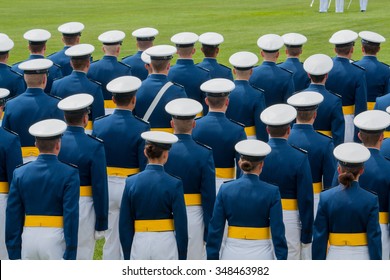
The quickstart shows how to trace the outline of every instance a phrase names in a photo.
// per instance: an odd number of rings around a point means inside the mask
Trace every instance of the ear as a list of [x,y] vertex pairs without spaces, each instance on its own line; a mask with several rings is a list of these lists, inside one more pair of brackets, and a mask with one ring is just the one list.
[[209,104],[207,96],[205,98],[205,102],[208,107],[209,105]]
[[361,134],[359,130],[358,134],[358,138],[362,141]]
[[196,121],[194,120],[193,119],[192,128],[195,128],[196,126]]
[[170,126],[174,129],[175,128],[173,119],[171,119],[170,122]]
[[225,105],[228,106],[229,104],[229,98],[226,98]]
[[216,49],[216,54],[219,54],[219,50],[220,50],[218,46]]
[[340,165],[339,166],[338,164],[337,169],[338,174],[341,174],[342,173]]
[[193,47],[192,54],[193,56],[196,52],[196,49],[194,48]]
[[276,51],[276,56],[274,57],[279,58],[280,54],[279,50],[277,53]]
[[233,67],[233,74],[236,75],[237,75],[236,68]]

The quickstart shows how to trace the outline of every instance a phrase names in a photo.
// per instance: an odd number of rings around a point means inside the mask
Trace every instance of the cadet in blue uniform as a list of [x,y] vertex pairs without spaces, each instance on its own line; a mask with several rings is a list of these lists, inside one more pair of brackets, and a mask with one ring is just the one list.
[[235,144],[242,140],[246,139],[246,136],[243,125],[228,119],[225,115],[226,110],[229,104],[229,100],[228,96],[235,87],[234,83],[227,79],[212,79],[204,83],[201,86],[202,91],[206,93],[206,103],[209,107],[209,111],[207,115],[196,120],[196,125],[193,131],[193,139],[207,145],[212,148],[214,161],[216,169],[216,194],[224,181],[233,179],[240,176],[240,169],[235,170],[235,165],[238,164],[239,157],[234,148]]
[[315,54],[306,59],[304,63],[304,68],[311,80],[311,83],[305,91],[312,91],[317,92],[323,95],[324,99],[317,110],[317,116],[313,125],[314,129],[321,133],[333,138],[334,147],[344,142],[345,124],[342,108],[342,100],[340,96],[329,91],[325,88],[325,83],[328,77],[329,72],[333,66],[333,61],[329,56],[322,54]]
[[333,34],[329,41],[330,43],[335,44],[335,51],[337,55],[333,60],[334,65],[329,75],[325,85],[327,89],[341,95],[342,96],[343,112],[345,120],[345,132],[344,141],[346,142],[359,141],[357,137],[357,131],[355,131],[353,124],[353,117],[360,113],[367,110],[367,88],[365,72],[360,66],[350,62],[354,48],[354,43],[358,36],[358,34],[350,30],[342,30]]
[[257,44],[261,50],[261,55],[263,58],[263,62],[261,65],[254,68],[253,73],[249,81],[253,85],[264,90],[266,107],[280,103],[286,103],[287,99],[293,94],[295,90],[293,76],[292,72],[283,68],[277,66],[276,63],[279,56],[279,50],[284,45],[283,40],[279,35],[273,34],[262,35],[258,40]]
[[296,33],[287,33],[282,36],[286,50],[285,50],[287,58],[285,62],[278,64],[279,67],[289,70],[293,73],[293,78],[295,91],[301,91],[307,88],[310,84],[310,80],[306,72],[303,67],[302,62],[300,62],[299,58],[302,53],[303,44],[307,43],[307,39],[304,35]]
[[[22,159],[20,142],[19,138],[17,134],[4,128],[5,127],[0,127],[0,198],[0,223],[1,227],[0,236],[0,260],[7,260],[8,256],[5,241],[5,217],[8,194],[9,190],[9,186],[12,180],[14,169],[19,165],[23,163]],[[6,89],[0,88],[0,115],[2,114],[4,105],[6,100],[10,93],[10,91]]]
[[80,210],[77,260],[83,259],[92,260],[95,246],[95,240],[100,239],[104,237],[104,232],[108,227],[108,194],[106,164],[104,146],[101,140],[89,135],[85,134],[84,129],[88,122],[89,107],[93,101],[93,96],[86,94],[76,94],[62,100],[58,103],[58,107],[64,111],[66,120],[68,127],[62,138],[62,146],[58,157],[62,161],[76,165],[79,169],[80,181],[80,193],[79,206]]
[[164,109],[166,104],[172,100],[179,98],[186,98],[187,96],[185,90],[181,85],[175,84],[169,81],[167,76],[169,71],[170,61],[176,52],[176,48],[168,45],[160,45],[149,48],[144,52],[150,56],[152,72],[143,82],[136,95],[137,101],[136,106],[133,112],[135,115],[150,123],[152,130],[157,130],[169,132],[173,131],[170,125],[171,116]]
[[[312,255],[314,260],[337,259],[343,259],[347,260],[360,259],[366,260],[370,259],[379,260],[382,258],[381,238],[381,231],[378,220],[379,212],[378,197],[374,194],[360,187],[358,180],[360,176],[364,171],[364,162],[368,160],[370,156],[369,150],[362,145],[357,143],[344,143],[335,148],[334,155],[339,161],[338,171],[340,184],[336,187],[330,189],[320,194],[320,202],[314,225]],[[328,249],[328,242],[330,246]]]
[[117,59],[120,53],[121,47],[122,42],[125,37],[125,33],[121,31],[114,30],[112,31],[108,31],[103,33],[98,37],[99,41],[103,43],[103,49],[104,55],[101,60],[95,61],[91,64],[90,68],[87,74],[88,77],[98,82],[102,85],[103,94],[105,106],[105,113],[108,114],[112,113],[116,105],[112,101],[112,96],[110,92],[106,89],[106,85],[112,80],[118,77],[123,76],[131,75],[131,67],[121,62]]
[[234,147],[241,156],[239,164],[244,174],[241,178],[223,184],[218,194],[209,228],[209,233],[207,241],[207,258],[212,260],[219,259],[222,239],[226,220],[228,224],[228,237],[224,248],[221,253],[221,259],[236,259],[240,260],[247,259],[271,259],[287,260],[287,245],[285,235],[285,228],[283,223],[282,214],[281,197],[277,186],[272,185],[259,180],[259,175],[262,171],[265,156],[270,153],[271,149],[269,145],[261,141],[252,139],[241,141]]
[[[45,55],[46,47],[46,42],[50,39],[51,35],[47,30],[39,29],[34,29],[27,31],[24,35],[24,37],[29,43],[28,49],[29,47],[30,54],[29,58],[23,61],[13,64],[11,69],[16,72],[23,74],[23,69],[17,66],[21,65],[20,64],[29,60],[38,59],[43,59]],[[50,93],[53,81],[62,77],[61,68],[57,65],[53,63],[51,67],[49,68],[46,87],[44,89],[45,93]]]
[[182,85],[184,88],[188,97],[201,103],[203,107],[203,112],[200,112],[200,116],[208,113],[208,107],[205,103],[205,96],[199,86],[211,78],[209,72],[207,69],[194,64],[193,57],[196,51],[195,46],[196,41],[198,41],[198,35],[191,32],[182,32],[171,37],[171,41],[176,45],[178,57],[175,65],[170,68],[168,75],[168,79],[173,82]]
[[150,130],[150,125],[132,114],[136,101],[135,95],[142,82],[139,78],[128,76],[124,76],[115,79],[108,84],[107,89],[113,94],[113,101],[116,105],[116,108],[112,114],[96,120],[93,131],[93,135],[103,140],[106,157],[108,181],[109,201],[108,229],[105,236],[105,243],[103,249],[103,259],[123,259],[122,251],[119,239],[119,229],[118,225],[119,219],[120,206],[127,176],[139,173],[140,171],[144,170],[146,163],[146,158],[144,154],[144,148],[145,144],[140,135],[144,132]]
[[69,75],[72,73],[73,69],[70,62],[70,57],[65,53],[67,49],[80,43],[80,39],[81,33],[84,29],[84,25],[79,22],[68,22],[58,27],[58,31],[62,34],[62,41],[64,45],[63,49],[59,51],[48,56],[47,58],[53,61],[57,65],[61,67],[62,76],[64,77]]
[[364,112],[355,117],[354,122],[356,127],[360,128],[359,137],[365,147],[369,149],[371,156],[364,164],[364,172],[359,179],[361,186],[376,193],[378,195],[379,203],[379,219],[382,235],[382,259],[389,260],[390,256],[390,245],[389,222],[390,198],[390,177],[388,176],[390,173],[390,161],[381,154],[380,151],[383,139],[383,132],[390,124],[390,115],[382,111],[375,110]]
[[222,64],[218,63],[217,58],[220,50],[219,45],[223,43],[224,39],[222,35],[214,32],[207,32],[199,35],[199,41],[202,45],[201,51],[202,51],[205,57],[201,63],[197,64],[198,66],[209,70],[210,78],[214,79],[215,78],[224,78],[233,81],[232,70],[228,67]]
[[10,259],[22,259],[31,260],[36,259],[75,260],[77,253],[79,208],[78,203],[80,182],[77,168],[60,162],[57,157],[61,147],[61,136],[67,126],[62,120],[48,119],[39,122],[31,126],[29,132],[36,137],[36,144],[39,150],[40,154],[36,161],[30,162],[15,169],[9,193],[6,216],[6,242],[8,253]]
[[245,125],[245,131],[248,139],[258,139],[264,141],[268,141],[268,135],[264,123],[262,123],[259,117],[261,113],[265,108],[264,91],[249,84],[249,79],[252,74],[254,65],[259,61],[255,54],[248,52],[237,52],[230,57],[229,60],[234,67],[233,71],[236,77],[235,82],[235,87],[229,96],[229,105],[226,112],[226,117]]
[[197,114],[201,112],[203,108],[201,104],[195,100],[187,98],[183,98],[174,100],[168,103],[165,108],[168,113],[172,115],[172,125],[175,134],[179,140],[171,148],[168,161],[165,165],[166,171],[182,179],[183,184],[188,223],[188,236],[189,240],[188,245],[187,259],[192,260],[197,260],[204,259],[205,255],[205,243],[207,239],[208,226],[211,218],[216,195],[215,180],[215,169],[212,150],[208,147],[200,143],[193,140],[191,135],[195,123],[194,119]]
[[319,104],[325,99],[320,93],[307,91],[298,93],[289,98],[287,102],[297,110],[297,115],[296,122],[291,129],[291,133],[288,139],[289,144],[303,149],[308,152],[308,156],[309,160],[313,183],[314,203],[314,216],[316,213],[319,200],[319,195],[322,190],[330,188],[332,185],[333,176],[336,169],[336,162],[333,156],[334,145],[331,137],[322,134],[315,131],[313,127],[313,124],[317,116],[317,111]]
[[7,88],[10,92],[8,98],[11,98],[24,92],[26,87],[23,79],[23,75],[17,72],[12,70],[7,64],[9,57],[9,52],[14,46],[14,42],[7,36],[4,34],[0,36],[0,88]]
[[390,70],[389,66],[377,60],[377,55],[380,50],[380,44],[385,42],[385,38],[379,34],[369,31],[364,31],[359,33],[360,38],[361,36],[362,50],[363,56],[361,60],[355,62],[355,64],[364,68],[365,69],[367,86],[367,109],[372,110],[375,105],[376,98],[383,96],[390,92],[390,88],[389,84],[390,80]]
[[145,28],[141,28],[136,30],[132,32],[132,36],[136,38],[136,46],[138,50],[135,54],[122,58],[122,62],[130,66],[131,68],[132,75],[139,78],[142,81],[146,79],[149,73],[145,66],[145,64],[141,57],[142,53],[147,49],[153,46],[153,41],[154,43],[155,37],[159,34],[158,30],[154,28],[147,27]]
[[93,122],[97,118],[105,115],[104,107],[104,103],[102,89],[100,83],[94,81],[87,78],[87,74],[90,66],[90,59],[91,55],[94,50],[93,46],[89,44],[79,44],[69,48],[64,53],[71,58],[71,65],[74,70],[71,74],[61,79],[54,81],[51,92],[50,93],[63,99],[74,94],[81,93],[86,93],[92,95],[94,99],[91,108],[90,119],[86,128],[86,133],[91,134],[93,127]]
[[164,171],[164,165],[168,158],[168,151],[173,143],[177,142],[178,138],[174,135],[166,132],[155,131],[141,133],[141,137],[146,140],[145,154],[148,159],[148,164],[145,170],[140,173],[127,178],[120,211],[119,226],[120,239],[125,260],[132,259],[136,260],[147,259],[178,259],[182,260],[186,259],[188,242],[187,221],[182,181],[179,179],[170,175]]
[[57,108],[58,98],[47,94],[42,90],[46,87],[48,69],[54,64],[49,59],[34,59],[22,63],[18,66],[24,71],[24,78],[27,84],[27,89],[25,92],[13,99],[8,101],[5,109],[3,121],[3,126],[8,129],[14,131],[19,135],[22,148],[22,151],[24,162],[35,159],[38,155],[38,151],[34,144],[35,140],[33,136],[28,133],[28,129],[33,123],[50,118],[63,119],[63,112]]
[[261,119],[267,126],[267,130],[270,136],[269,144],[273,150],[267,157],[264,162],[263,172],[260,175],[260,179],[266,182],[278,186],[281,194],[283,214],[283,221],[285,226],[288,249],[288,259],[298,260],[301,259],[311,259],[310,252],[312,237],[313,213],[313,192],[311,172],[307,152],[297,147],[291,146],[287,141],[291,131],[290,126],[291,122],[295,119],[297,113],[295,108],[286,104],[276,104],[264,110],[261,115]]

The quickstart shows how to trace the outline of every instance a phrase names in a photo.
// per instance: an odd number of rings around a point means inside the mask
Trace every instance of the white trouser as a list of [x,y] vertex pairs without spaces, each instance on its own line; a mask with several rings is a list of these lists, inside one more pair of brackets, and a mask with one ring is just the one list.
[[271,239],[263,240],[250,240],[231,238],[227,238],[225,246],[221,254],[221,259],[224,260],[274,260],[275,258]]
[[205,255],[204,234],[204,227],[203,214],[203,210],[201,206],[186,206],[187,213],[188,225],[188,243],[187,260],[200,260],[205,259],[206,253]]
[[218,194],[220,188],[223,183],[227,181],[233,180],[235,178],[220,178],[216,177],[216,194]]
[[354,122],[353,124],[354,115],[344,115],[345,125],[345,129],[344,142],[346,143],[355,141],[354,140]]
[[95,237],[94,239],[96,215],[94,211],[93,202],[93,197],[83,196],[79,200],[79,229],[78,236],[77,259],[80,260],[92,260],[94,252],[95,246]]
[[31,161],[34,161],[38,158],[34,156],[26,156],[28,157],[23,157],[23,164]]
[[320,0],[319,12],[327,12],[328,8],[328,0]]
[[248,138],[246,139],[250,139],[257,140],[256,135],[250,135],[246,137]]
[[130,259],[133,260],[178,260],[178,252],[175,235],[174,231],[168,231],[164,232],[137,232],[135,233],[132,245]]
[[125,185],[126,177],[108,176],[109,207],[108,220],[108,229],[105,235],[105,243],[103,249],[103,260],[123,260],[123,254],[119,238],[119,219],[120,207],[124,189]]
[[88,129],[85,129],[85,133],[89,135],[92,135],[92,130]]
[[390,258],[390,242],[389,229],[388,224],[380,224],[381,231],[382,235],[382,259],[385,260],[389,260]]
[[21,255],[23,260],[61,260],[65,251],[66,247],[64,236],[63,228],[39,227],[24,227],[22,235],[22,248]]
[[360,10],[364,10],[364,12],[367,8],[368,0],[360,0]]
[[8,260],[8,255],[5,243],[5,218],[7,202],[8,194],[0,194],[0,241],[0,260]]
[[343,13],[344,11],[344,0],[336,0],[335,9],[336,13]]
[[326,260],[370,260],[369,255],[368,246],[332,246],[332,244],[329,248]]
[[314,212],[314,220],[315,218],[317,213],[318,207],[320,196],[319,192],[318,194],[314,194],[313,196]]
[[283,210],[283,220],[285,227],[285,235],[287,243],[288,249],[288,260],[301,260],[301,244],[300,240],[301,234],[301,225],[299,216],[299,212],[296,210],[290,211],[292,210]]
[[105,108],[105,115],[113,114],[113,113],[115,109],[116,108]]

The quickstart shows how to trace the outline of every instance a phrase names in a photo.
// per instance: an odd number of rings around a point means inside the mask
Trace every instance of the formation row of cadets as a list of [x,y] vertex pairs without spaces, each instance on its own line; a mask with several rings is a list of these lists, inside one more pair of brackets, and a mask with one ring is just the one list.
[[[170,58],[174,53],[174,50],[172,53],[172,47],[170,48],[163,48],[159,47],[160,48],[156,48],[149,50],[149,51],[152,56],[152,60],[160,59],[162,57],[167,58],[164,60],[169,60]],[[235,171],[232,172],[232,168],[234,168],[234,160],[232,166],[228,163],[226,168],[226,163],[221,163],[224,164],[220,167],[218,167],[216,163],[217,168],[216,173],[221,173],[220,178],[232,178],[235,176],[231,174]],[[222,103],[226,103],[221,107],[226,106],[223,110],[226,110],[227,104],[225,99]],[[243,68],[251,69],[252,67],[256,62],[255,63]],[[168,49],[168,53],[165,53],[165,55],[161,55],[161,51],[167,51],[167,49]],[[270,40],[266,40],[267,44],[271,42],[271,46],[274,41]],[[84,53],[84,56],[87,56],[87,61],[89,61],[89,55]],[[214,153],[214,157],[218,157],[220,156],[215,156],[215,154],[221,154],[215,151]],[[215,114],[214,118],[218,118],[216,117],[221,115],[219,114]],[[218,143],[213,144],[215,145],[209,145],[212,146],[217,146],[218,148]],[[233,85],[229,85],[227,86],[230,87],[230,91]],[[164,64],[167,65],[167,61],[165,61]],[[204,142],[207,142],[207,136],[205,140]],[[209,115],[212,117],[213,113]],[[219,88],[222,85],[218,85]],[[271,53],[273,52],[275,51],[271,51]],[[208,118],[204,118],[202,119],[206,119]],[[220,135],[224,135],[223,133]],[[155,51],[155,53],[152,52]],[[156,52],[157,49],[157,54]],[[241,67],[236,67],[239,68]]]

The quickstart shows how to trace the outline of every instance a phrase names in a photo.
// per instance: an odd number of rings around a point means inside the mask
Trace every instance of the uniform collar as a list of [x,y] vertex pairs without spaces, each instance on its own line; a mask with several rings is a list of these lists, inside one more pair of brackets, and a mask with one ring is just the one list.
[[114,112],[113,113],[113,114],[120,115],[131,115],[129,116],[133,117],[132,111],[127,109],[123,109],[115,108]]
[[27,88],[25,92],[26,93],[36,95],[41,94],[45,94],[43,89],[41,88]]
[[105,55],[101,58],[104,60],[117,61],[117,57],[115,56],[107,55]]
[[85,129],[83,127],[79,126],[68,126],[67,129],[67,131],[75,133],[85,133]]
[[237,85],[240,85],[249,84],[249,81],[247,80],[236,80],[233,82]]
[[249,173],[243,173],[242,177],[244,178],[248,178],[250,180],[255,181],[259,181],[259,176],[255,174]]
[[293,130],[294,128],[296,129],[311,130],[315,131],[314,130],[313,125],[309,124],[299,124],[295,123],[294,125],[293,123]]
[[190,140],[194,139],[192,137],[192,135],[188,134],[175,134],[178,138],[178,139],[183,141],[184,140]]
[[207,116],[212,116],[220,118],[225,117],[225,113],[221,112],[217,112],[209,111],[207,114]]
[[177,59],[176,64],[183,65],[194,65],[194,63],[193,59],[187,59],[179,58],[181,59]]
[[48,160],[53,161],[57,161],[57,155],[53,154],[39,154],[37,158],[37,160],[43,160],[47,161]]
[[349,64],[349,59],[345,57],[336,56],[335,59],[337,61],[344,62],[348,62]]
[[283,138],[275,138],[271,137],[268,142],[269,145],[274,145],[274,146],[276,145],[287,144],[287,139]]
[[29,59],[35,59],[44,58],[44,56],[42,55],[34,54],[30,54]]
[[86,76],[87,74],[85,72],[77,70],[73,70],[71,74],[73,75],[80,76]]
[[163,165],[155,164],[147,164],[145,168],[145,170],[151,170],[160,171],[164,171],[164,167]]
[[370,147],[368,148],[371,154],[374,155],[380,154],[380,150],[376,148],[372,147]]
[[362,60],[370,60],[377,61],[377,57],[372,55],[366,55],[364,56],[363,56]]
[[263,61],[262,65],[270,65],[271,66],[276,65],[276,63],[271,61]]
[[159,74],[153,73],[155,74],[151,74],[147,77],[149,78],[159,80],[167,80],[167,75],[163,74]]

